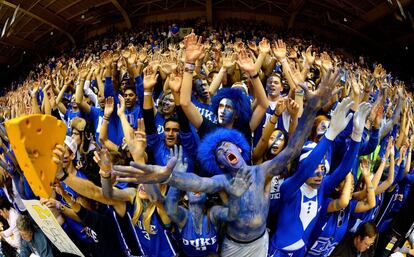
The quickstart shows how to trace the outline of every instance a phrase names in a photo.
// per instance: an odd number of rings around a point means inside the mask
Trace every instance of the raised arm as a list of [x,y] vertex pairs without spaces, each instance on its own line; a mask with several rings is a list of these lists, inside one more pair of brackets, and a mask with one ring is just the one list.
[[361,171],[365,182],[367,195],[367,201],[358,201],[358,202],[355,208],[355,213],[358,213],[365,212],[375,207],[376,203],[375,194],[375,189],[373,185],[372,184],[370,177],[370,171],[368,166],[367,163],[361,163]]
[[114,166],[114,174],[119,177],[116,179],[123,182],[142,183],[150,184],[159,183],[166,183],[179,189],[185,191],[198,192],[215,193],[228,187],[228,177],[225,175],[217,175],[210,178],[205,177],[201,177],[193,173],[188,173],[183,170],[177,170],[183,167],[188,167],[185,165],[175,165],[179,162],[186,162],[186,160],[182,158],[182,146],[178,151],[176,146],[174,152],[171,152],[170,156],[173,156],[168,162],[166,166],[164,167],[156,165],[150,165],[139,163],[131,162],[131,166]]
[[269,102],[267,98],[265,93],[264,88],[260,80],[258,71],[255,66],[252,60],[248,55],[246,51],[242,50],[239,54],[237,63],[242,70],[248,74],[253,85],[254,96],[256,97],[257,101],[257,105],[252,114],[250,121],[250,128],[253,132],[257,127],[259,125],[263,118],[269,105]]
[[258,161],[262,160],[267,150],[270,137],[273,132],[279,116],[281,115],[286,108],[286,99],[282,98],[277,99],[276,107],[274,113],[266,124],[262,132],[262,134],[259,140],[259,141],[253,151],[252,155],[252,159],[254,164],[258,163]]
[[108,138],[108,127],[110,119],[110,117],[113,111],[114,106],[114,102],[113,97],[108,97],[106,100],[105,104],[103,120],[101,126],[99,136],[99,140],[101,144],[111,151],[118,151],[118,146],[110,140]]
[[[330,194],[334,189],[345,177],[348,172],[351,171],[355,160],[356,160],[364,127],[366,120],[372,106],[368,103],[361,103],[357,111],[354,116],[353,123],[353,128],[351,136],[351,141],[346,153],[337,169],[329,176],[324,179],[324,194]],[[356,176],[356,171],[353,171],[354,176]]]
[[351,199],[351,195],[353,188],[353,176],[351,172],[349,172],[345,179],[345,181],[340,197],[337,199],[333,199],[328,205],[327,212],[330,213],[338,211],[347,207]]
[[83,91],[86,78],[89,72],[89,69],[85,66],[81,66],[79,72],[79,82],[76,87],[75,96],[75,100],[80,110],[84,112],[89,113],[90,111],[90,106],[84,100],[83,102],[84,95]]
[[193,72],[195,68],[195,62],[204,51],[204,47],[201,43],[201,37],[197,37],[193,33],[185,37],[184,41],[185,47],[185,68],[184,72],[182,85],[180,93],[180,104],[184,112],[193,126],[197,129],[202,125],[203,119],[201,115],[194,104],[192,103],[191,98],[192,92]]
[[[392,142],[392,148],[389,155],[390,156],[390,160],[388,176],[386,180],[378,186],[377,187],[380,177],[375,179],[376,186],[373,182],[373,186],[376,187],[375,192],[376,195],[378,195],[384,192],[393,184],[395,175],[395,169],[394,150],[394,145]],[[383,165],[383,163],[380,164]],[[377,175],[378,174],[374,175],[377,176]]]

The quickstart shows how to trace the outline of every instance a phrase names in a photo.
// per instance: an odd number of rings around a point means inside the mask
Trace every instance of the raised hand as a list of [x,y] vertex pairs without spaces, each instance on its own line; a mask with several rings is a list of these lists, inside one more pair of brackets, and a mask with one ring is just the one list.
[[[355,113],[353,121],[353,126],[352,137],[356,142],[357,140],[354,139],[358,139],[361,140],[362,135],[364,128],[366,120],[370,112],[371,108],[371,104],[364,102],[359,105],[358,109]],[[353,137],[356,136],[355,138]]]
[[138,126],[136,131],[130,130],[133,135],[131,135],[132,140],[131,142],[127,142],[130,153],[137,157],[144,158],[145,154],[145,150],[147,145],[145,129],[144,121],[142,118],[138,119]]
[[183,75],[179,74],[172,73],[170,76],[169,85],[170,89],[175,93],[179,93],[180,91],[182,80],[182,76]]
[[294,100],[289,98],[287,102],[287,109],[292,118],[297,118],[299,111],[299,106]]
[[117,115],[120,117],[125,114],[125,99],[120,95],[118,96],[119,102],[117,105]]
[[333,140],[339,133],[343,131],[348,124],[350,120],[351,120],[353,115],[349,111],[353,103],[350,98],[345,98],[342,102],[338,104],[334,112],[333,112],[331,120],[330,125],[325,135],[327,139]]
[[249,56],[245,50],[241,50],[239,54],[238,55],[238,59],[237,63],[242,70],[247,73],[251,76],[254,76],[257,72],[256,68],[253,61]]
[[284,44],[283,40],[277,40],[273,45],[272,49],[273,53],[278,60],[281,61],[285,58],[286,58],[286,54],[287,52],[285,42]]
[[238,171],[236,175],[225,188],[227,192],[231,195],[235,197],[239,197],[243,195],[248,189],[252,183],[252,175],[250,171],[247,167],[248,166],[244,166],[243,168]]
[[236,59],[237,55],[234,53],[229,51],[224,53],[223,62],[223,67],[227,70],[231,69],[235,64],[236,63]]
[[321,61],[322,68],[326,71],[331,70],[333,68],[332,61],[329,55],[325,52],[323,53],[322,53],[320,57]]
[[194,33],[191,33],[184,38],[185,56],[185,62],[194,64],[199,57],[203,54],[204,50],[204,45],[200,42],[202,41],[202,37],[201,36],[197,37]]
[[144,91],[153,91],[153,89],[157,81],[158,75],[152,66],[147,66],[144,70],[144,79],[143,83],[144,87]]
[[276,105],[274,113],[278,116],[282,115],[282,114],[285,110],[287,106],[286,105],[287,99],[285,98],[278,98],[277,102],[276,100]]
[[109,120],[109,118],[111,115],[113,111],[114,107],[114,101],[113,97],[110,97],[106,98],[104,110],[104,117],[107,117]]
[[249,41],[247,45],[248,45],[249,48],[257,54],[258,50],[258,48],[256,44],[257,43],[253,41]]
[[259,44],[259,49],[260,53],[266,53],[266,54],[270,52],[270,45],[268,40],[264,38],[263,38],[261,42]]
[[183,150],[181,146],[177,147],[178,146],[174,145],[174,149],[170,149],[170,158],[174,158],[173,157],[177,158],[177,161],[174,167],[173,172],[180,172],[182,173],[187,172],[188,164],[187,159],[183,157]]
[[102,59],[106,67],[110,67],[112,63],[112,51],[104,51],[101,55],[101,61]]
[[388,141],[385,155],[385,159],[387,159],[390,155],[394,156],[395,154],[395,148],[394,150],[395,143],[393,137],[391,137],[393,136],[389,137]]
[[335,92],[335,87],[338,83],[339,79],[339,74],[338,70],[334,71],[330,70],[325,73],[319,85],[317,90],[311,92],[308,88],[306,84],[300,83],[299,86],[304,90],[306,99],[307,100],[304,107],[304,110],[309,109],[316,111],[320,109],[333,95]]
[[112,163],[110,154],[108,150],[109,149],[103,148],[96,151],[95,150],[94,155],[93,159],[98,165],[103,172],[107,172],[111,170],[112,168]]
[[312,45],[307,48],[305,54],[306,62],[310,67],[315,61],[315,55],[314,51],[312,54]]

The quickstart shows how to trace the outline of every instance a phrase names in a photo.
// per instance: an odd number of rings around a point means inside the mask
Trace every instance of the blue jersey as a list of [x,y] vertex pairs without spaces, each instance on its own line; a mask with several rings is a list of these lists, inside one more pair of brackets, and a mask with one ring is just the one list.
[[180,231],[181,238],[180,241],[181,248],[186,256],[191,257],[197,257],[206,256],[212,253],[217,253],[218,249],[218,237],[216,229],[213,224],[205,214],[203,217],[201,234],[197,234],[194,227],[193,222],[192,216],[190,212],[188,212],[188,218],[186,223],[184,227]]
[[152,216],[150,224],[151,230],[149,234],[144,227],[142,218],[143,218],[142,213],[136,225],[135,224],[135,229],[144,255],[150,257],[172,257],[177,254],[174,248],[170,233],[160,221],[160,219],[155,211]]
[[213,110],[211,105],[199,102],[193,95],[191,100],[198,110],[200,114],[208,120],[214,123],[215,124],[217,124],[217,117]]
[[137,232],[136,234],[135,228],[131,220],[131,214],[133,211],[132,205],[127,202],[126,211],[125,215],[122,217],[118,215],[112,206],[108,206],[109,210],[114,221],[116,225],[117,232],[117,238],[126,256],[141,256],[143,252],[141,246],[139,242]]
[[[97,142],[100,146],[99,138],[100,130],[103,120],[104,111],[100,108],[99,108],[92,106],[90,108],[89,119],[90,121],[93,125],[95,137],[95,142]],[[114,137],[115,136],[109,134],[112,133],[112,130],[108,130],[108,138],[110,139]]]
[[75,117],[79,117],[81,116],[81,112],[80,111],[74,112],[71,108],[67,108],[66,112],[64,116],[64,122],[66,123],[67,127],[67,135],[71,136],[71,122]]
[[346,208],[332,213],[328,213],[327,210],[329,203],[334,199],[329,198],[324,201],[319,218],[311,235],[310,240],[308,244],[308,251],[306,256],[313,256],[326,257],[330,255],[335,248],[344,237],[347,231],[350,216],[355,210],[355,208],[358,202],[357,200],[351,200]]

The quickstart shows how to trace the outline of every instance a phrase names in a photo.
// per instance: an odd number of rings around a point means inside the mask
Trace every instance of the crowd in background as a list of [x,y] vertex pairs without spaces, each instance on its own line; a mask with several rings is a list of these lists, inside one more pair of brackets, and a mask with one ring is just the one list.
[[[85,256],[367,256],[388,256],[393,253],[414,254],[404,243],[406,238],[413,245],[410,228],[414,220],[404,218],[404,225],[395,222],[407,216],[413,200],[411,185],[414,181],[411,160],[414,143],[412,94],[401,81],[394,80],[381,64],[368,63],[363,57],[346,55],[311,37],[277,34],[278,29],[247,21],[231,20],[211,28],[201,21],[194,20],[179,24],[156,23],[130,31],[101,36],[61,56],[48,57],[47,61],[37,64],[24,80],[0,99],[2,122],[28,114],[50,114],[66,123],[67,133],[64,143],[53,149],[53,160],[58,166],[53,198],[39,200],[51,209],[61,226]],[[37,199],[13,153],[3,124],[0,128],[1,145],[0,166],[0,212],[4,229],[0,234],[3,252],[8,255],[62,256],[29,217],[21,199]],[[181,39],[179,31],[185,26],[195,30]]]

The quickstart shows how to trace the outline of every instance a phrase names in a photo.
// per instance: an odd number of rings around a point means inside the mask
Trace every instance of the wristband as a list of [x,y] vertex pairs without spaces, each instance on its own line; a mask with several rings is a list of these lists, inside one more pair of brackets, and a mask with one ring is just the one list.
[[186,72],[190,72],[192,73],[195,69],[195,64],[187,63],[185,63],[184,70]]
[[144,91],[144,96],[152,96],[153,94],[153,92],[151,91]]
[[366,189],[371,190],[375,189],[374,188],[373,186],[370,186]]
[[281,60],[281,64],[288,62],[287,61],[287,59],[285,58]]
[[249,77],[252,79],[257,79],[255,78],[259,77],[259,72],[258,72],[254,75]]
[[108,117],[104,115],[103,118],[104,120],[109,121],[109,117]]
[[[269,122],[272,124],[276,124],[277,121],[273,122],[271,118],[270,117]],[[279,114],[275,113],[276,116],[279,116]]]
[[64,175],[60,178],[57,179],[62,182],[69,176],[69,175],[70,174],[65,171],[63,169],[62,171]]
[[129,66],[132,68],[136,67],[136,65],[137,64],[133,63]]
[[302,96],[304,96],[304,90],[303,89],[301,90],[295,90],[295,95]]

